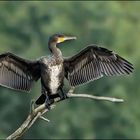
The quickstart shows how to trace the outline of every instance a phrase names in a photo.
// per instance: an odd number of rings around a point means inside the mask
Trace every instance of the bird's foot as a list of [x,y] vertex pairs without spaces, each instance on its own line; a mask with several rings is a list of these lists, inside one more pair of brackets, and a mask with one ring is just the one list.
[[46,99],[45,104],[45,105],[48,110],[52,109],[50,107],[50,105],[54,103],[54,100],[52,99]]
[[64,89],[60,88],[61,93],[60,91],[59,94],[60,100],[64,100],[68,98],[67,94],[63,92],[63,90]]
[[63,94],[63,99],[67,99],[69,97],[65,94]]
[[45,103],[46,97],[46,95],[45,94],[41,94],[41,96],[34,102],[38,105],[42,105],[41,104]]
[[64,100],[68,98],[69,97],[65,94],[60,94],[59,97],[60,95],[60,100]]

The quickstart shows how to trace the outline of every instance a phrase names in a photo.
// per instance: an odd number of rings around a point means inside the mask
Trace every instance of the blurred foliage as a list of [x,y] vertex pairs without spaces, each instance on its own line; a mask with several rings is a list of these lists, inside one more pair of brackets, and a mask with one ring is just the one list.
[[[56,1],[52,2],[46,1],[39,2],[35,1],[14,1],[0,1],[0,53],[9,51],[28,59],[35,59],[43,55],[48,55],[49,52],[47,47],[47,43],[49,36],[55,33],[63,33],[77,36],[78,40],[71,42],[64,43],[61,47],[64,56],[71,56],[75,54],[84,47],[89,44],[93,43],[101,45],[113,50],[126,58],[134,64],[135,70],[133,74],[129,76],[111,77],[105,77],[101,79],[82,86],[77,87],[76,93],[85,93],[103,96],[113,96],[123,98],[126,102],[118,104],[102,101],[94,101],[83,99],[74,99],[62,102],[57,105],[55,109],[48,113],[47,116],[51,121],[50,123],[46,123],[41,120],[37,121],[33,126],[26,134],[23,138],[61,138],[111,138],[109,139],[118,138],[134,138],[132,139],[140,138],[140,110],[138,109],[140,105],[139,99],[140,95],[140,88],[139,84],[140,78],[140,66],[139,62],[140,58],[140,41],[139,37],[140,31],[140,2],[124,1],[112,1],[108,2],[98,1],[85,2],[65,1]],[[0,138],[4,138],[13,132],[25,119],[28,113],[31,99],[36,99],[40,94],[40,83],[38,82],[34,87],[30,94],[23,93],[0,87]],[[68,90],[68,85],[67,83],[64,90]]]

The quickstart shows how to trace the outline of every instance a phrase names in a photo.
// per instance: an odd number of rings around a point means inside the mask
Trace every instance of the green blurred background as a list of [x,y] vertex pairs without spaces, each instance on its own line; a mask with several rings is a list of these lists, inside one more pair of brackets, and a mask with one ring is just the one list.
[[[129,76],[111,77],[105,77],[101,79],[76,88],[76,93],[86,93],[101,96],[112,96],[125,99],[125,102],[120,104],[103,101],[94,101],[86,99],[71,99],[57,104],[56,108],[51,111],[46,115],[52,122],[47,123],[42,120],[38,120],[29,131],[25,134],[23,138],[60,138],[58,139],[67,138],[71,139],[74,138],[127,138],[140,138],[140,88],[139,84],[140,78],[140,66],[139,62],[140,58],[140,2],[123,1],[113,2],[94,1],[88,2],[60,1],[48,2],[50,1],[38,2],[17,2],[4,2],[0,1],[0,54],[8,51],[29,59],[35,59],[43,55],[48,55],[49,53],[47,46],[47,43],[49,36],[55,33],[63,33],[78,36],[76,41],[64,43],[61,48],[62,51],[65,57],[74,55],[76,53],[87,45],[93,43],[101,45],[118,53],[134,64],[135,70],[133,74]],[[40,94],[40,83],[38,82],[34,87],[30,95],[28,94],[7,89],[0,87],[0,138],[5,138],[20,126],[20,125],[25,119],[29,112],[29,108],[31,99],[36,99]],[[69,90],[68,84],[66,84],[65,91]]]

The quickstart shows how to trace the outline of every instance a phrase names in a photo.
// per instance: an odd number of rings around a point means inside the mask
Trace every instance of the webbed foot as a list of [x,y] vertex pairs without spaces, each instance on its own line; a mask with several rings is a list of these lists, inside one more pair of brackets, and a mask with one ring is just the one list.
[[66,100],[64,99],[68,98],[67,94],[64,93],[62,88],[59,90],[61,90],[61,94],[60,92],[59,95],[61,100]]
[[50,99],[46,98],[45,103],[46,108],[49,110],[50,110],[50,105],[54,103],[54,99]]
[[46,99],[46,95],[45,94],[41,94],[41,96],[34,102],[38,105],[40,105],[44,103]]

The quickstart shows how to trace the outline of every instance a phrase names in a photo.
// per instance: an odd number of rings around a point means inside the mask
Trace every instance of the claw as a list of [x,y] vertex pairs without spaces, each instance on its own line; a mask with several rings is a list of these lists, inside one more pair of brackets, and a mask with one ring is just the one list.
[[60,88],[61,92],[60,94],[59,92],[60,100],[64,100],[69,97],[64,93],[62,88],[61,89]]
[[63,98],[61,99],[65,99],[69,97],[65,94],[63,94]]
[[53,99],[46,99],[45,104],[46,107],[49,111],[50,109],[50,105],[55,102],[54,101]]
[[45,103],[45,107],[49,110],[50,110],[50,105],[47,103]]

